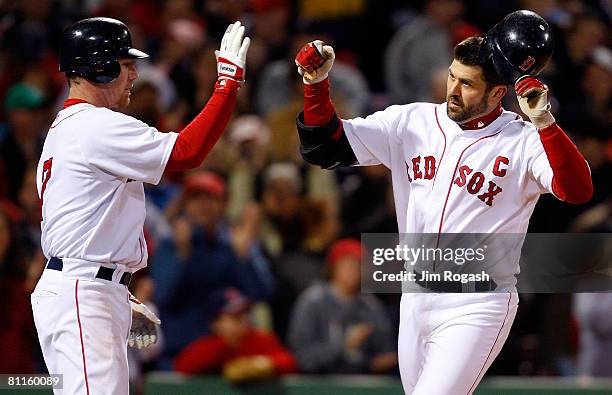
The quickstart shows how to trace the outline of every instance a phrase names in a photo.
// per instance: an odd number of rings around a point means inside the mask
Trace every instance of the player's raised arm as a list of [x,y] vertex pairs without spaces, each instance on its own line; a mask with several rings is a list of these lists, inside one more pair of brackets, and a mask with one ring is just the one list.
[[222,39],[220,50],[216,51],[218,78],[213,94],[203,109],[179,134],[170,156],[166,169],[171,171],[192,169],[199,166],[220,137],[228,123],[236,102],[237,92],[244,80],[246,57],[250,42],[250,38],[244,36],[245,29],[239,21],[229,25]]
[[593,194],[593,187],[589,168],[587,162],[577,148],[566,134],[556,122],[550,111],[550,106],[547,87],[534,77],[525,77],[516,82],[515,89],[521,110],[528,116],[533,124],[538,130],[545,153],[553,173],[552,184],[552,191],[560,199],[569,203],[578,204],[587,202]]
[[346,136],[343,132],[342,123],[338,117],[331,101],[330,94],[329,73],[333,65],[335,55],[332,47],[324,44],[319,39],[305,45],[298,53],[295,60],[299,74],[303,76],[304,90],[304,111],[299,114],[296,121],[300,140],[300,151],[306,162],[326,168],[352,165],[357,160]]

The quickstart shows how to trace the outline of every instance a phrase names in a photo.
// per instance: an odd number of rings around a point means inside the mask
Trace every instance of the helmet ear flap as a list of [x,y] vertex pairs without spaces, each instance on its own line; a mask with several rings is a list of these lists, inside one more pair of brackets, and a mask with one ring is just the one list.
[[93,62],[92,74],[89,79],[97,83],[108,83],[116,79],[120,75],[121,67],[118,60],[114,59],[101,59]]
[[82,65],[76,70],[76,74],[94,83],[98,83],[103,84],[108,83],[118,78],[121,70],[121,66],[117,60],[109,59],[96,59],[91,61],[86,65]]

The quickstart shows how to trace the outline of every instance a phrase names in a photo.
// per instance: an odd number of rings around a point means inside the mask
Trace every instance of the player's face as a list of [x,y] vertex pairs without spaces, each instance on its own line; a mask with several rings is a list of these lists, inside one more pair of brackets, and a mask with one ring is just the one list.
[[338,285],[343,289],[351,293],[358,292],[361,278],[360,262],[357,258],[350,256],[342,257],[335,263],[333,268],[332,281]]
[[472,66],[464,65],[455,59],[450,66],[447,82],[447,91],[446,95],[447,105],[447,114],[452,120],[458,123],[463,123],[487,114],[494,109],[498,101],[491,97],[492,91],[487,90],[487,85],[483,78],[482,69],[478,66]]
[[248,311],[247,311],[236,314],[222,313],[213,323],[212,328],[215,333],[225,339],[229,344],[236,344],[245,336],[249,329],[250,325],[249,320]]
[[224,200],[221,198],[215,197],[205,192],[198,193],[188,197],[185,202],[185,212],[193,221],[197,225],[205,229],[210,230],[214,229],[216,225],[220,222],[223,217],[225,208]]
[[136,63],[134,59],[122,59],[119,61],[121,68],[120,76],[109,84],[107,94],[107,99],[109,103],[109,107],[115,109],[121,109],[127,107],[130,101],[131,90],[133,87],[133,82],[138,78],[138,74],[136,70]]

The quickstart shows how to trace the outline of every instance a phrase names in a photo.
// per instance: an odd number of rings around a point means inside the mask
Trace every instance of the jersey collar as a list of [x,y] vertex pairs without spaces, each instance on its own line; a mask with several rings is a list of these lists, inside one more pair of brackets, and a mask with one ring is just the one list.
[[71,106],[78,104],[85,103],[89,104],[86,100],[78,98],[69,98],[65,100],[63,105],[63,109],[65,109]]
[[503,111],[501,107],[501,102],[495,109],[489,113],[483,116],[470,121],[459,125],[463,130],[477,130],[485,128],[501,115]]
[[440,125],[447,137],[458,135],[467,138],[479,138],[485,135],[495,133],[503,128],[507,124],[515,120],[522,119],[517,114],[510,111],[506,111],[501,108],[501,114],[499,114],[490,121],[490,123],[478,129],[465,130],[461,128],[459,124],[449,118],[446,112],[447,103],[443,103],[438,106],[437,115],[439,119]]

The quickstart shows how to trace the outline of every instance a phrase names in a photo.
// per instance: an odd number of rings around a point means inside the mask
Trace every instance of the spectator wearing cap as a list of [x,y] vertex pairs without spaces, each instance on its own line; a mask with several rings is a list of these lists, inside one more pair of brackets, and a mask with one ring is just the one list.
[[228,178],[230,197],[228,204],[228,214],[230,218],[237,218],[242,212],[247,203],[253,199],[256,193],[256,179],[268,160],[268,144],[270,137],[270,130],[258,115],[241,115],[232,121],[228,128],[228,155],[232,164]]
[[267,252],[270,256],[277,257],[286,251],[296,250],[305,236],[305,228],[301,213],[303,205],[302,186],[302,178],[297,166],[290,162],[274,162],[264,170],[262,178],[263,184],[261,201],[265,217],[263,222],[262,239]]
[[45,102],[45,97],[38,89],[27,84],[19,83],[11,87],[6,94],[4,106],[8,122],[0,125],[0,181],[6,185],[0,185],[0,194],[16,203],[19,190],[29,163],[37,163],[42,147],[42,134],[44,123],[42,109]]
[[207,302],[214,291],[228,286],[235,287],[255,302],[268,300],[274,288],[274,280],[269,270],[267,261],[260,252],[257,239],[259,214],[255,206],[246,207],[241,224],[231,227],[225,222],[226,186],[224,180],[214,173],[205,171],[194,173],[187,177],[183,194],[170,211],[169,215],[173,228],[172,236],[161,241],[155,253],[152,268],[152,275],[156,283],[154,299],[159,307],[166,335],[166,346],[164,352],[165,363],[162,367],[169,368],[169,362],[181,349],[201,335],[210,333],[209,322],[212,314],[207,307]]
[[362,253],[361,243],[352,239],[343,239],[333,244],[328,254],[327,261],[330,277],[329,282],[314,285],[309,288],[298,298],[289,328],[289,344],[297,359],[300,370],[306,373],[381,373],[390,372],[397,365],[397,358],[394,338],[391,332],[391,325],[382,304],[372,294],[360,294],[360,265]]
[[175,361],[175,370],[188,374],[209,374],[222,373],[225,378],[234,382],[240,382],[261,379],[294,372],[297,370],[295,360],[292,354],[283,346],[275,335],[255,329],[249,321],[250,301],[237,290],[233,288],[226,288],[215,291],[208,300],[211,322],[211,328],[212,334],[203,336],[191,343],[180,352]]

